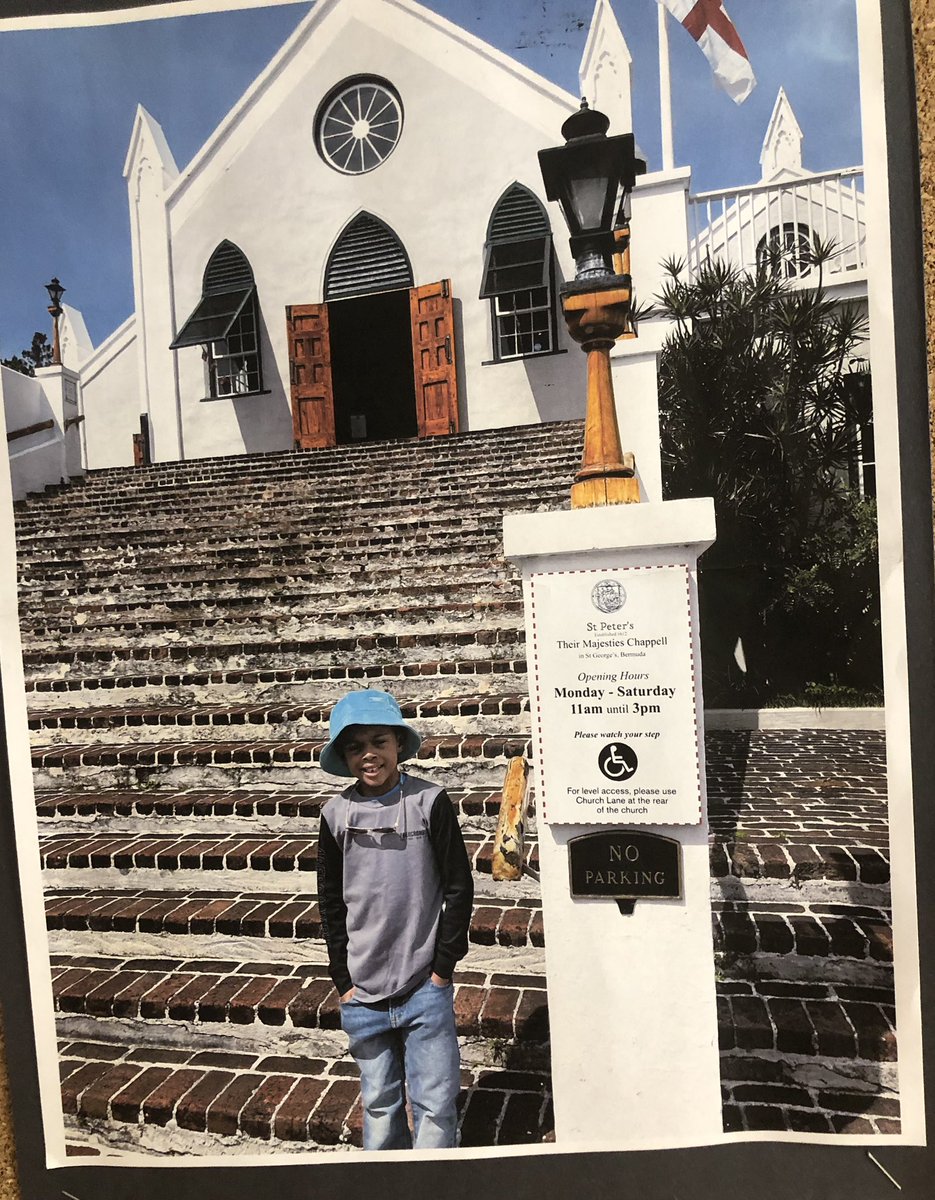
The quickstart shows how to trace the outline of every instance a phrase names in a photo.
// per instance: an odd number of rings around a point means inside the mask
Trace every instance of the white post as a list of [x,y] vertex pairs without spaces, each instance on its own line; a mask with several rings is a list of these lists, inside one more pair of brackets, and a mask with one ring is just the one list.
[[[722,1137],[722,1124],[704,775],[696,571],[697,557],[715,538],[713,501],[697,499],[506,516],[504,523],[504,553],[523,567],[537,818],[548,987],[556,1141],[561,1147],[643,1149],[707,1144]],[[676,843],[682,886],[654,895],[639,890],[666,873],[642,870],[660,837]],[[584,872],[602,891],[572,890],[573,839],[601,831],[592,870]],[[629,913],[619,912],[612,893],[640,896]]]
[[662,3],[658,3],[658,33],[660,76],[660,96],[662,147],[662,168],[666,171],[675,169],[674,150],[670,63],[667,21],[667,11]]

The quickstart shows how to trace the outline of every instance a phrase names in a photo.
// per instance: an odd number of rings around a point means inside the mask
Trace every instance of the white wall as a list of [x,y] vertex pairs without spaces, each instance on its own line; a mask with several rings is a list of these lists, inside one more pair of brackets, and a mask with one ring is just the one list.
[[135,320],[131,317],[84,362],[81,372],[81,387],[84,418],[82,433],[86,465],[91,469],[133,464],[133,435],[140,431],[138,391],[139,380]]
[[124,171],[128,192],[134,291],[134,309],[138,315],[136,356],[138,379],[134,391],[138,399],[138,411],[147,413],[150,423],[150,438],[155,456],[168,461],[184,457],[177,407],[174,361],[165,354],[174,333],[170,268],[170,256],[165,204],[166,193],[179,174],[162,130],[142,106],[138,106]]
[[[49,484],[56,484],[67,477],[64,440],[53,405],[41,380],[0,365],[0,395],[2,399],[3,433],[10,461],[10,472],[14,499],[19,499],[31,491],[39,491]],[[50,420],[54,426],[7,443],[5,435]]]

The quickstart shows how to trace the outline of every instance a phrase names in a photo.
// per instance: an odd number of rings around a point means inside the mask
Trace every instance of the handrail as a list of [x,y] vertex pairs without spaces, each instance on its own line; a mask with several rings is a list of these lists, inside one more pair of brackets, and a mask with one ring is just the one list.
[[13,441],[54,427],[55,422],[52,418],[48,420],[15,430],[7,433],[7,439],[8,443]]

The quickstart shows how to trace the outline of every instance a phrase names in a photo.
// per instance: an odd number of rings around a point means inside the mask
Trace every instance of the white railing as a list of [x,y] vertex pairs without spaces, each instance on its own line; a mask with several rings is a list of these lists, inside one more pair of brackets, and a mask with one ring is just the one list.
[[839,283],[866,270],[866,234],[862,168],[857,167],[811,175],[803,179],[765,183],[730,190],[705,192],[689,197],[689,266],[693,273],[708,258],[722,260],[748,271],[772,251],[779,251],[780,271],[791,280],[813,285],[816,273],[805,253],[815,235],[835,245],[836,255],[822,268],[825,283]]

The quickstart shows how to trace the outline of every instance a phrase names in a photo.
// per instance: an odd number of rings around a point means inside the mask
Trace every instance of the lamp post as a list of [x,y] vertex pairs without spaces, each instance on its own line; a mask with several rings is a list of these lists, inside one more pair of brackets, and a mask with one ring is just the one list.
[[53,320],[53,334],[52,365],[61,365],[61,356],[59,326],[59,318],[62,314],[61,299],[66,289],[60,283],[57,277],[53,277],[49,284],[44,285],[48,291],[51,302],[47,309]]
[[639,489],[633,454],[622,452],[616,415],[609,353],[616,339],[630,330],[632,287],[629,273],[617,273],[615,266],[629,265],[629,236],[627,223],[626,244],[614,237],[618,214],[628,214],[628,197],[637,176],[645,171],[645,163],[636,157],[633,133],[606,137],[609,119],[582,100],[581,108],[561,126],[566,145],[540,151],[538,157],[548,199],[558,201],[571,234],[570,246],[576,265],[576,278],[561,288],[563,311],[569,333],[588,355],[588,395],[583,460],[571,490],[572,508],[639,502]]

